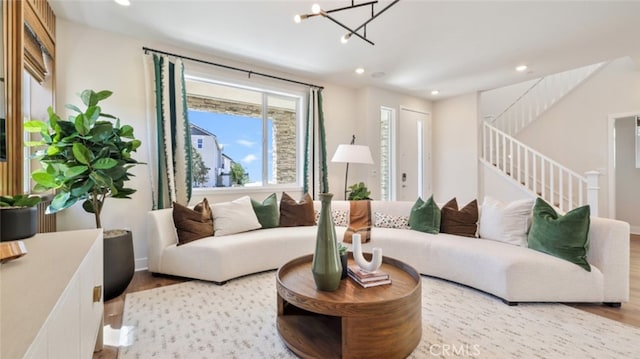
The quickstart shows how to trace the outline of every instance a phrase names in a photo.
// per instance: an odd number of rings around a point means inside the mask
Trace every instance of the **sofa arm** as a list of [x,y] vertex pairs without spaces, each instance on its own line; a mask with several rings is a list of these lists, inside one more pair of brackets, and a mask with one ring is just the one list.
[[159,272],[161,269],[161,258],[164,248],[177,243],[177,234],[173,220],[172,208],[167,208],[148,212],[147,226],[148,268],[149,272]]
[[587,258],[589,263],[597,267],[603,274],[603,302],[627,302],[629,297],[630,255],[630,227],[628,223],[611,219],[595,217],[591,217],[591,223],[589,231],[589,236],[590,246]]

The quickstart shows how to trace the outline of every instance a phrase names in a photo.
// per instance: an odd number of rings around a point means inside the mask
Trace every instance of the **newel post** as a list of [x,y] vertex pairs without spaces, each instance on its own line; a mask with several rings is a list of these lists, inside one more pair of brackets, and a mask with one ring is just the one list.
[[587,202],[590,206],[590,212],[592,216],[598,216],[598,212],[599,184],[599,178],[600,172],[594,170],[585,172],[585,174],[587,181]]

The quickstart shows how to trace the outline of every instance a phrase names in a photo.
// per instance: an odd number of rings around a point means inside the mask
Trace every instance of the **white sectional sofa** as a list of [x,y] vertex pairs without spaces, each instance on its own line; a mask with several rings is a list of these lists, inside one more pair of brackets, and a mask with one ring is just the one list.
[[[382,247],[383,255],[401,260],[411,265],[420,273],[460,283],[497,296],[508,304],[523,302],[602,302],[609,305],[618,306],[629,299],[629,225],[622,221],[591,217],[589,233],[590,247],[587,259],[591,266],[590,272],[568,261],[524,247],[491,240],[446,234],[429,234],[408,229],[372,227],[370,242],[363,245],[365,252],[375,247]],[[262,229],[225,236],[204,238],[177,247],[177,237],[173,222],[171,208],[148,212],[148,263],[150,272],[207,280],[221,284],[236,277],[277,268],[289,260],[315,251],[316,226]],[[371,201],[371,212],[408,217],[414,203],[400,202]],[[349,211],[349,201],[332,201],[333,211]],[[336,226],[337,237],[341,239],[347,227]],[[319,201],[313,204],[319,210]]]

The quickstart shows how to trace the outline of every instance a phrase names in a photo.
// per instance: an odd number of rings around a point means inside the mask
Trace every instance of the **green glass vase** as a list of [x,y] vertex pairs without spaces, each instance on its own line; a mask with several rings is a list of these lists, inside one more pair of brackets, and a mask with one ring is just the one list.
[[320,215],[317,226],[316,245],[312,265],[312,272],[317,289],[323,291],[335,291],[340,285],[341,281],[342,267],[337,244],[335,227],[332,216],[331,207],[332,193],[320,193],[321,206]]

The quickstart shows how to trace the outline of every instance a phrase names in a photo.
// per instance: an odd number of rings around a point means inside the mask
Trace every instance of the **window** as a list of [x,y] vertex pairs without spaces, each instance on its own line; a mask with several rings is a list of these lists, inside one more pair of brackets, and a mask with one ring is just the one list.
[[395,135],[394,131],[395,127],[395,110],[391,108],[381,107],[380,112],[380,168],[381,200],[392,200],[396,198],[393,194],[395,186],[394,181],[392,160],[394,156],[393,145],[393,139]]
[[198,78],[186,77],[186,84],[189,120],[191,127],[191,139],[194,150],[192,161],[193,187],[212,188],[239,186],[249,186],[253,187],[283,185],[299,185],[301,156],[299,135],[302,124],[300,95],[277,93],[259,89],[245,87]]

